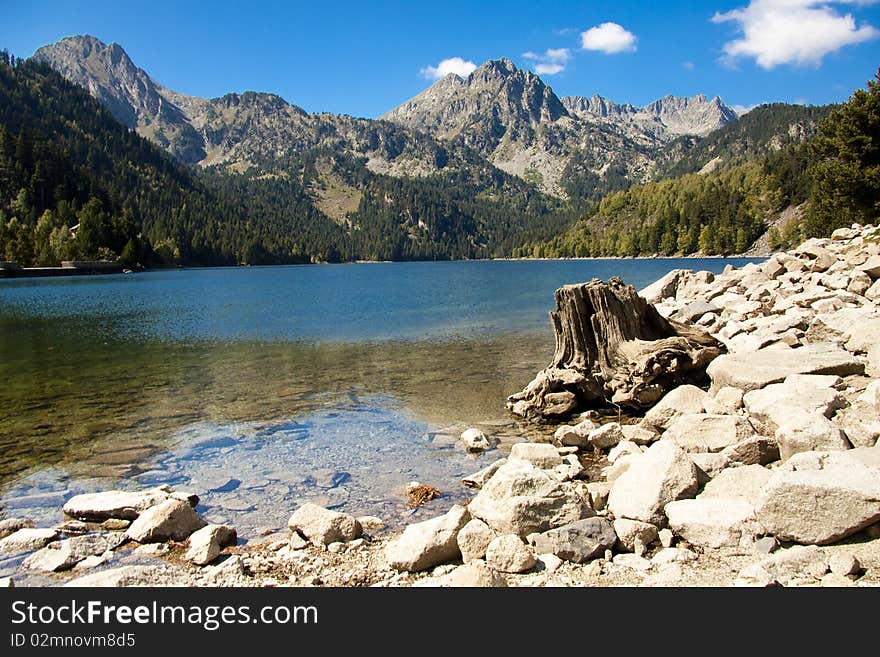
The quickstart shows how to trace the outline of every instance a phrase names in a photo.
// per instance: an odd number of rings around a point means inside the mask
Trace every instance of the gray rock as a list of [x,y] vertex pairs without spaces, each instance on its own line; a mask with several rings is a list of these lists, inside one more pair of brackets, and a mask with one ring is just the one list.
[[526,462],[543,469],[551,469],[563,463],[562,457],[560,456],[556,447],[548,443],[539,443],[525,442],[514,444],[511,448],[509,461],[515,461]]
[[115,490],[89,494],[76,495],[66,502],[63,507],[64,513],[80,520],[100,522],[110,518],[117,518],[129,520],[134,520],[145,510],[161,503],[169,498],[169,489],[164,487],[142,491],[132,492]]
[[463,484],[471,488],[481,488],[507,460],[506,457],[493,462],[488,466],[477,472],[462,479]]
[[89,532],[90,528],[88,524],[84,522],[76,520],[68,520],[55,527],[60,533],[71,536],[83,535]]
[[131,539],[140,543],[157,542],[169,540],[182,541],[195,531],[205,526],[207,522],[197,514],[187,502],[175,499],[166,500],[141,512],[126,531],[125,535]]
[[0,539],[0,553],[9,552],[18,552],[41,549],[49,543],[57,539],[59,534],[55,529],[23,527],[2,539]]
[[831,572],[845,577],[858,575],[861,571],[862,567],[858,559],[852,553],[841,553],[837,552],[831,556],[828,564]]
[[189,547],[184,558],[202,567],[214,561],[220,554],[224,547],[237,544],[237,533],[233,526],[210,524],[192,533],[188,539]]
[[608,502],[608,508],[616,518],[628,518],[662,526],[667,521],[662,509],[668,502],[694,496],[698,487],[698,473],[695,465],[685,452],[671,441],[662,440],[652,445],[644,454],[630,457],[631,465],[612,485]]
[[762,388],[770,384],[781,382],[790,374],[832,374],[842,376],[862,373],[865,365],[853,355],[835,345],[826,343],[812,343],[797,349],[789,350],[763,349],[756,352],[728,354],[718,357],[708,366],[707,371],[712,380],[712,390],[719,390],[726,386],[738,387],[746,392]]
[[459,505],[454,505],[450,511],[441,516],[407,526],[402,534],[385,547],[385,558],[390,567],[398,570],[414,572],[423,570],[458,559],[461,555],[457,539],[458,534],[471,518],[468,510]]
[[362,535],[363,529],[357,519],[351,515],[326,509],[311,503],[306,503],[299,507],[289,519],[288,525],[293,531],[298,531],[316,545],[326,546],[334,542],[344,542],[354,540]]
[[775,439],[778,446],[780,459],[786,461],[795,454],[804,452],[848,450],[851,446],[844,431],[820,413],[795,415],[785,419],[775,432]]
[[577,521],[530,537],[537,552],[542,553],[551,553],[564,560],[580,563],[588,561],[604,554],[605,550],[609,550],[616,544],[617,536],[610,522],[604,518],[598,517],[593,517]]
[[670,439],[687,452],[719,452],[726,448],[748,439],[755,435],[754,429],[748,420],[742,416],[710,414],[684,414],[674,419],[662,435],[663,439]]
[[530,463],[511,459],[497,471],[467,507],[473,516],[482,520],[498,533],[512,533],[523,537],[533,532],[542,531],[578,520],[594,513],[572,482],[560,482],[545,470],[536,467]]
[[880,451],[872,448],[859,448],[843,452],[806,452],[794,455],[776,470],[764,488],[756,508],[757,517],[766,532],[781,539],[806,544],[829,544],[846,537],[880,520]]
[[120,533],[97,533],[73,537],[62,541],[54,541],[28,557],[23,563],[26,568],[48,572],[56,572],[70,569],[90,556],[99,556],[110,550],[114,550],[126,540],[125,535]]
[[606,449],[616,446],[624,437],[620,424],[616,422],[609,422],[590,432],[588,439],[589,443],[596,449]]
[[755,518],[755,508],[743,498],[733,498],[729,499],[712,497],[704,498],[699,498],[671,502],[665,506],[670,528],[677,534],[692,544],[713,548],[719,548],[725,546],[737,546],[751,543],[759,531]]
[[772,471],[759,465],[748,465],[741,467],[729,468],[720,473],[706,485],[700,494],[698,499],[715,498],[722,498],[727,499],[739,497],[747,501],[753,506],[757,505],[762,490],[769,481],[772,475]]
[[195,493],[190,491],[171,491],[169,494],[172,498],[184,501],[194,508],[197,506],[200,500],[199,496]]
[[0,521],[0,540],[1,540],[21,529],[28,528],[34,528],[35,524],[33,520],[28,518],[7,518]]
[[692,385],[684,385],[676,387],[668,393],[653,407],[646,413],[641,424],[653,427],[664,431],[674,419],[684,414],[702,413],[708,406],[712,407],[714,403],[706,392]]
[[466,450],[470,452],[480,452],[491,448],[494,444],[486,434],[478,429],[474,428],[470,428],[461,433],[460,440],[464,445]]
[[615,532],[618,537],[618,547],[627,552],[636,552],[637,542],[647,547],[658,539],[658,529],[655,525],[638,521],[621,518],[614,521],[613,526]]
[[485,557],[488,546],[496,536],[495,532],[481,520],[473,518],[458,531],[457,540],[462,559],[462,561],[466,563],[475,559],[481,559]]
[[537,561],[533,552],[522,540],[519,536],[511,534],[504,534],[493,539],[487,548],[486,555],[486,562],[489,567],[501,572],[510,573],[522,573],[534,567]]
[[751,437],[724,449],[721,454],[731,462],[746,465],[764,465],[779,460],[780,456],[779,446],[775,438],[770,438],[756,434]]

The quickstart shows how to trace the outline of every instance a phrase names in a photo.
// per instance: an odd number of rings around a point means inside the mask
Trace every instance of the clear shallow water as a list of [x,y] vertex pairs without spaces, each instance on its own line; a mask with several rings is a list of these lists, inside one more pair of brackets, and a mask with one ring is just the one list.
[[510,442],[532,429],[515,424],[503,408],[506,396],[521,389],[552,356],[553,338],[547,317],[555,289],[564,284],[617,275],[639,289],[676,267],[716,271],[741,259],[672,260],[651,259],[490,262],[394,263],[163,271],[132,275],[0,281],[0,516],[31,514],[45,524],[61,520],[60,504],[73,493],[115,488],[140,488],[166,482],[202,495],[201,511],[212,520],[233,522],[247,537],[263,527],[280,527],[299,503],[309,500],[356,513],[380,514],[393,524],[411,518],[401,490],[415,478],[440,488],[445,496],[417,513],[431,513],[469,494],[457,480],[501,455],[503,448],[476,458],[464,454],[454,440],[463,428],[476,424]]

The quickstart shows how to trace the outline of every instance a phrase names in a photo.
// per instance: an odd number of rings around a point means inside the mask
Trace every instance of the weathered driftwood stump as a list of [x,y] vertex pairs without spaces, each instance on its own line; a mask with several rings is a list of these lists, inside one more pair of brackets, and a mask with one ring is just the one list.
[[585,283],[565,286],[555,291],[556,311],[549,313],[557,341],[553,361],[522,392],[509,396],[507,406],[515,414],[536,422],[559,421],[577,412],[591,408],[617,406],[633,409],[643,409],[655,404],[669,389],[685,383],[698,383],[705,378],[705,369],[712,360],[722,352],[723,346],[703,330],[666,319],[631,287],[615,276],[606,283],[598,279]]

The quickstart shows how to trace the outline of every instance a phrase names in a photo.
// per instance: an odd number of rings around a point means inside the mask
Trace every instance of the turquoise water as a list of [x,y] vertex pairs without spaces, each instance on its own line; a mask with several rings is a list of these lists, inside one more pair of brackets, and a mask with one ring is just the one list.
[[[505,397],[521,389],[552,356],[553,337],[548,318],[555,289],[564,284],[618,276],[639,289],[676,267],[721,271],[726,264],[743,265],[743,259],[503,261],[359,264],[161,271],[130,275],[0,280],[0,516],[30,514],[45,524],[61,520],[60,503],[74,493],[115,487],[136,488],[166,483],[202,494],[201,511],[212,520],[236,523],[246,537],[262,528],[283,527],[290,512],[307,499],[347,511],[382,515],[392,524],[411,518],[402,489],[414,479],[439,487],[445,496],[414,513],[429,514],[470,494],[458,480],[502,455],[505,447],[536,429],[519,425],[505,412]],[[502,447],[477,457],[467,455],[456,444],[457,433],[473,424],[502,438]]]

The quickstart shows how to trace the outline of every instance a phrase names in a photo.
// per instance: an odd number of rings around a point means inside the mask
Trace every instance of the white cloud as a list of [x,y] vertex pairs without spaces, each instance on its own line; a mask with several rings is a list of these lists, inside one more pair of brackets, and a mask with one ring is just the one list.
[[538,75],[553,75],[565,70],[566,66],[572,55],[569,49],[565,48],[560,48],[556,49],[549,49],[542,53],[537,53],[530,51],[523,53],[522,57],[536,62],[534,69]]
[[606,22],[589,29],[581,34],[582,49],[599,51],[609,55],[623,52],[635,52],[637,37],[617,23]]
[[478,67],[472,62],[456,56],[442,60],[436,67],[430,66],[421,69],[420,74],[424,77],[430,79],[440,79],[453,72],[460,77],[466,77]]
[[728,62],[740,57],[754,58],[759,66],[767,70],[783,64],[808,65],[819,65],[824,57],[846,46],[863,42],[880,36],[880,31],[867,24],[858,25],[851,14],[842,15],[830,5],[853,4],[859,5],[872,4],[877,0],[751,0],[748,6],[721,13],[716,13],[711,20],[715,23],[734,22],[743,37],[725,43],[723,48]]

